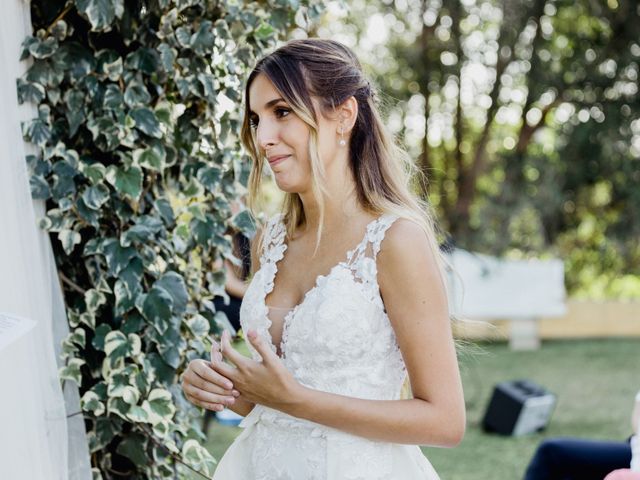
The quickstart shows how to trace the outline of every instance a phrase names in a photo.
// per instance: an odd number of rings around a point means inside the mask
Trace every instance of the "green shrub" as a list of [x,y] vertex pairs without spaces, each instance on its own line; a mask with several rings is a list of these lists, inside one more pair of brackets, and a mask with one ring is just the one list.
[[25,138],[37,146],[37,154],[28,156],[33,198],[46,200],[47,212],[40,225],[50,232],[64,292],[71,332],[64,342],[65,367],[60,378],[79,384],[95,478],[177,478],[195,470],[210,478],[216,460],[201,446],[200,412],[184,399],[177,378],[190,359],[206,355],[210,346],[209,333],[219,329],[211,297],[223,291],[224,272],[214,266],[221,257],[233,259],[227,227],[232,226],[250,235],[254,227],[246,209],[232,217],[229,202],[244,192],[249,163],[239,149],[238,136],[242,83],[249,67],[305,16],[312,20],[319,15],[318,3],[280,0],[269,2],[223,2],[199,0],[34,0],[31,6],[35,34],[24,40],[21,58],[33,60],[28,72],[17,82],[19,101],[37,103],[38,117],[22,125]]

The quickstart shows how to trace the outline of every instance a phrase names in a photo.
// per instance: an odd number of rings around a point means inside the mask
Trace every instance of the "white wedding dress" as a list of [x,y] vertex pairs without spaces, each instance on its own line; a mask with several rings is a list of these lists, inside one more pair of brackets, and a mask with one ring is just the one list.
[[[398,400],[407,371],[379,291],[375,258],[380,249],[385,232],[397,217],[384,214],[367,226],[365,237],[355,249],[348,252],[346,260],[334,266],[328,274],[318,276],[314,287],[307,292],[303,300],[285,316],[281,343],[282,361],[300,383],[310,388],[351,397],[381,400]],[[439,480],[437,474],[418,446],[374,441],[289,415],[261,405],[257,405],[240,423],[243,430],[219,462],[212,480]],[[271,338],[269,312],[265,299],[274,286],[277,264],[286,251],[284,222],[280,213],[267,222],[260,267],[248,287],[241,306],[240,319],[243,330],[254,329],[277,352]],[[262,359],[253,347],[247,342],[254,360]]]

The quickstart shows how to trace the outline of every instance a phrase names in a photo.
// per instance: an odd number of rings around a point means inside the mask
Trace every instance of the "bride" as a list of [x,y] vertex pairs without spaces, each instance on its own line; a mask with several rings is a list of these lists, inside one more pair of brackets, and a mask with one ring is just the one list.
[[[319,39],[293,40],[259,61],[247,80],[242,141],[253,159],[250,181],[249,206],[253,206],[265,168],[270,168],[278,187],[286,193],[282,211],[268,220],[252,242],[252,276],[239,313],[252,358],[244,357],[233,348],[226,333],[213,348],[211,361],[193,360],[183,376],[183,392],[192,403],[216,412],[226,407],[245,417],[239,426],[244,428],[218,464],[213,480],[238,480],[439,479],[418,445],[453,447],[461,441],[465,428],[464,401],[449,317],[443,263],[428,208],[411,193],[407,156],[395,145],[379,115],[374,93],[352,51],[336,41]],[[401,389],[408,375],[410,398],[401,398]]]

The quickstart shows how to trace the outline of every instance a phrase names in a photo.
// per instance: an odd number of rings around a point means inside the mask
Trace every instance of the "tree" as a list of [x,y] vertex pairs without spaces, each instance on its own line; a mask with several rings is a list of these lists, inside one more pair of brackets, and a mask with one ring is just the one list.
[[[566,258],[568,286],[573,290],[583,287],[597,275],[634,273],[640,269],[637,237],[640,231],[637,181],[640,155],[638,121],[640,114],[637,85],[640,38],[633,26],[640,20],[640,12],[634,0],[602,2],[551,0],[451,0],[389,0],[355,4],[340,17],[350,26],[343,29],[337,21],[326,27],[333,35],[348,34],[376,78],[381,90],[389,94],[389,115],[396,130],[430,182],[421,191],[436,207],[444,226],[461,247],[499,255],[524,255],[548,252]],[[586,244],[574,234],[594,219],[599,233]],[[579,269],[593,261],[600,265],[586,278]],[[596,190],[600,192],[597,208],[590,200]]]

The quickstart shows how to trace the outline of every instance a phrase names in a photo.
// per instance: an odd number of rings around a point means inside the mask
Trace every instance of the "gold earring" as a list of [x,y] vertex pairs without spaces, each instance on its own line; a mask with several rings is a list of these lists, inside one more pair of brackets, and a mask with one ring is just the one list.
[[342,126],[341,127],[340,132],[341,138],[339,142],[340,147],[341,146],[345,146],[346,144],[346,142],[344,138],[344,130]]

